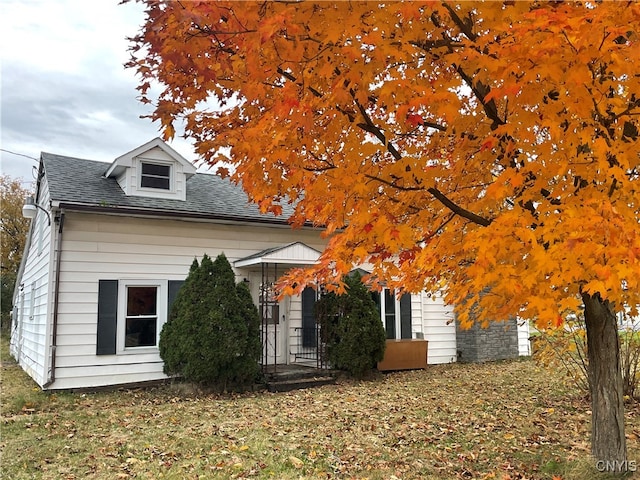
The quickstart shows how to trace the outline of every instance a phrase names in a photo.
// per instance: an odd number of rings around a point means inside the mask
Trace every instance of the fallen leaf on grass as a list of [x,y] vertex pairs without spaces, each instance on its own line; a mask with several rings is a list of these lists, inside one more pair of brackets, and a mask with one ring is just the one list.
[[[170,477],[208,467],[215,478],[248,478],[262,475],[289,480],[309,474],[309,478],[399,478],[479,479],[550,480],[550,475],[540,471],[539,465],[555,457],[566,457],[569,465],[575,460],[589,459],[587,402],[573,390],[567,389],[565,379],[537,369],[531,361],[480,365],[459,365],[433,366],[424,371],[392,373],[368,383],[345,381],[340,385],[288,393],[226,397],[213,396],[176,398],[173,391],[160,389],[134,393],[97,394],[86,399],[87,407],[56,411],[20,421],[14,429],[18,439],[0,447],[15,454],[3,457],[19,459],[25,444],[45,446],[41,453],[34,447],[32,474],[50,465],[72,465],[68,473],[87,479],[86,458],[102,458],[95,478],[116,478],[121,468],[128,468],[121,478],[140,477],[148,470],[149,478]],[[640,415],[629,410],[627,433],[632,449],[639,432]],[[7,478],[17,478],[25,468],[19,460],[10,463]],[[54,450],[60,455],[52,460],[49,446],[58,439],[71,445]],[[193,464],[194,451],[198,455],[198,466]],[[84,412],[101,412],[97,417]],[[43,430],[48,436],[40,441]],[[73,442],[66,438],[73,433]]]
[[289,460],[290,462],[294,467],[299,469],[303,467],[304,466],[304,462],[300,459],[294,456],[289,456]]

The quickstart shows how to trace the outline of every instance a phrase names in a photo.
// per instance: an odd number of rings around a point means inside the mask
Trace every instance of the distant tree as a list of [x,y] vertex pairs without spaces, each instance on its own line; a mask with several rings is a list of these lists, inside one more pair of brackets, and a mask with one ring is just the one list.
[[232,269],[224,254],[219,255],[213,263],[206,253],[199,264],[194,260],[189,275],[177,295],[166,323],[161,332],[159,346],[165,373],[172,375],[179,375],[188,380],[223,389],[244,387],[255,380],[258,370],[259,339],[257,326],[257,310],[249,295],[245,295],[241,287],[236,286]]
[[0,272],[1,294],[0,303],[2,328],[7,328],[9,324],[9,313],[12,308],[12,299],[16,276],[21,261],[30,224],[29,219],[22,217],[22,209],[25,198],[32,192],[22,187],[21,179],[14,179],[6,175],[0,175]]
[[323,296],[316,304],[316,313],[321,329],[323,340],[327,345],[329,361],[334,368],[344,370],[356,377],[361,377],[371,370],[383,357],[385,348],[386,336],[377,306],[371,297],[371,293],[362,282],[360,274],[356,273],[345,277],[346,290],[344,294],[338,294],[330,292]]

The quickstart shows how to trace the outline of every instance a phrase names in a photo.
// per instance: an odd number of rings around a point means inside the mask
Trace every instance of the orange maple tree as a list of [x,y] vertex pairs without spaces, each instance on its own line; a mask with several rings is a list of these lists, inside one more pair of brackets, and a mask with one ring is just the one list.
[[153,119],[160,122],[166,138],[175,135],[174,122],[181,121],[205,162],[232,164],[231,175],[265,211],[279,212],[283,202],[294,203],[293,225],[311,223],[323,229],[329,243],[317,266],[288,274],[285,293],[317,281],[338,285],[340,276],[357,265],[370,265],[372,283],[383,282],[399,290],[441,292],[463,326],[516,316],[533,320],[541,328],[560,327],[566,315],[584,310],[588,334],[593,417],[592,454],[624,470],[626,455],[615,313],[626,309],[638,315],[640,266],[640,165],[639,154],[640,74],[640,6],[635,2],[326,2],[146,2],[146,22],[132,42],[130,66],[139,72],[142,101],[154,103]]

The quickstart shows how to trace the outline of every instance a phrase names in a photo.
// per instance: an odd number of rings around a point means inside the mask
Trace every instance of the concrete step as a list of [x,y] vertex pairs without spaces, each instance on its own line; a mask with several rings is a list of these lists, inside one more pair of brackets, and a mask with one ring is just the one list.
[[332,371],[330,370],[298,365],[279,365],[274,367],[270,366],[264,373],[265,379],[273,381],[288,380],[319,377],[324,376],[332,376]]
[[267,389],[271,392],[284,392],[301,389],[311,388],[329,384],[334,384],[336,380],[333,376],[316,376],[312,377],[274,380],[267,380]]

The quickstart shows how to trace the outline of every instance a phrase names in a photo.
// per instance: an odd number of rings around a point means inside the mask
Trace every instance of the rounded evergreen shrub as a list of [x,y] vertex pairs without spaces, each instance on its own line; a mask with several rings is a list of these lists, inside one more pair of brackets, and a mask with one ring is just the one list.
[[326,343],[328,358],[332,367],[346,371],[356,377],[361,377],[374,368],[384,355],[386,335],[377,306],[371,296],[370,292],[362,282],[359,273],[345,277],[346,292],[340,296],[330,292],[321,298],[316,305],[316,316],[321,326],[322,340]]
[[189,275],[177,295],[166,323],[160,335],[160,355],[164,362],[164,372],[170,375],[178,375],[188,380],[224,389],[244,387],[254,382],[258,371],[259,341],[258,312],[246,287],[236,286],[233,270],[224,254],[219,255],[213,263],[205,253],[199,266],[195,260],[191,267]]

